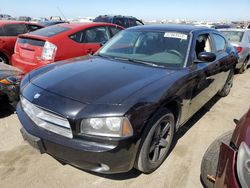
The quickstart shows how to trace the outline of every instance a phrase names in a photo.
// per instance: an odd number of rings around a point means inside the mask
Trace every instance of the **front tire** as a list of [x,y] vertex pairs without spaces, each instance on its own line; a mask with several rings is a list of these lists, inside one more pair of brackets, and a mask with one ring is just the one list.
[[142,137],[142,141],[138,151],[138,155],[135,166],[137,169],[145,173],[150,173],[157,169],[163,162],[165,159],[171,147],[175,131],[175,119],[173,113],[166,108],[164,108],[157,112],[151,119],[144,132]]
[[215,177],[216,175],[219,157],[220,150],[220,146],[223,141],[225,144],[229,144],[233,133],[233,131],[229,131],[223,134],[215,140],[213,142],[208,148],[203,157],[201,165],[201,180],[203,184],[204,184],[206,188],[212,188],[214,187],[214,183],[208,180],[208,175],[213,176]]

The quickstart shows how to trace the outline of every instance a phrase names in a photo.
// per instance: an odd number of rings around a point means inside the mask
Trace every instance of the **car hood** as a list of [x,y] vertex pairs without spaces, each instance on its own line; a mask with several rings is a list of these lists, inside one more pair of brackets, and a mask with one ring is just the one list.
[[43,73],[34,77],[31,81],[34,85],[53,93],[59,95],[88,104],[121,104],[124,99],[125,99],[142,88],[166,76],[175,71],[161,68],[151,67],[146,65],[123,62],[106,59],[98,57],[89,57],[72,61],[64,62],[59,62],[49,68]]
[[23,74],[22,71],[17,68],[16,68],[12,66],[1,63],[0,64],[0,80],[6,78],[6,77],[11,76],[21,75]]

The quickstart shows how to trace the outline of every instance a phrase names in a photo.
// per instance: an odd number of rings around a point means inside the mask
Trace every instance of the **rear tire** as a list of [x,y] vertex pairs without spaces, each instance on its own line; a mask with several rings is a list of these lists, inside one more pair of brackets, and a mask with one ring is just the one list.
[[219,157],[220,150],[220,146],[222,142],[226,144],[229,144],[233,133],[233,131],[229,131],[223,134],[215,140],[213,142],[208,148],[205,153],[202,160],[201,167],[201,180],[203,184],[204,184],[206,188],[212,188],[214,187],[214,183],[208,180],[207,176],[209,175],[215,177],[216,175]]
[[9,64],[8,59],[6,56],[0,53],[0,63]]
[[175,119],[173,113],[166,108],[164,108],[155,113],[155,114],[151,119],[143,133],[142,140],[140,146],[138,150],[137,158],[135,164],[136,168],[144,173],[150,173],[157,169],[163,162],[168,154],[172,143],[175,131]]
[[218,95],[222,97],[223,97],[227,96],[230,92],[233,85],[234,71],[234,69],[231,69],[225,84],[222,90],[218,92]]
[[238,72],[241,74],[243,74],[247,69],[249,57],[248,59],[247,57],[243,64],[241,68],[240,68]]

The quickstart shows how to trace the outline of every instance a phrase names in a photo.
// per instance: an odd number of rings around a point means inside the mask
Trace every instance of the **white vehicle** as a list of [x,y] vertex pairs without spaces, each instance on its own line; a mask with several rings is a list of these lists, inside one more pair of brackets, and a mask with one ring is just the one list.
[[247,68],[250,63],[250,30],[248,29],[239,29],[232,28],[228,29],[224,29],[218,30],[223,33],[228,40],[237,50],[239,57],[238,64],[237,62],[236,69],[240,70],[239,71],[239,73],[243,73]]

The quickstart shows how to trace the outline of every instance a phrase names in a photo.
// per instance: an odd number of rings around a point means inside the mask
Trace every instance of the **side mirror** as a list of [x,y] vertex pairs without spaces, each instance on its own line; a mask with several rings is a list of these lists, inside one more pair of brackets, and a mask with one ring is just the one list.
[[207,62],[211,62],[215,61],[216,57],[216,55],[214,53],[210,52],[202,52],[198,54],[198,60]]

